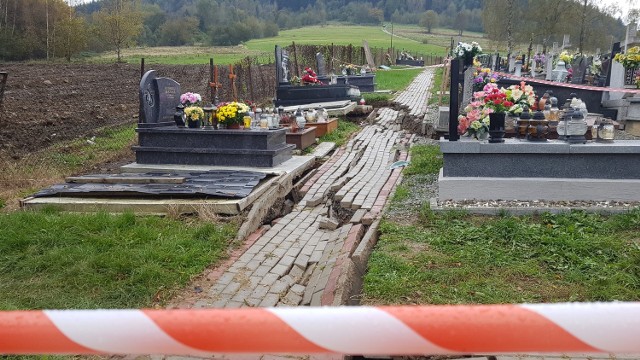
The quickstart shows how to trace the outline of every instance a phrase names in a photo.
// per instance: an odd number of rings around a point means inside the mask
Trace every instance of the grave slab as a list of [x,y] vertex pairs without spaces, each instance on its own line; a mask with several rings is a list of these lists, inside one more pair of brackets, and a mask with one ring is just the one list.
[[173,126],[152,128],[138,128],[139,145],[132,148],[136,153],[136,162],[140,164],[167,164],[190,165],[229,166],[273,167],[291,158],[292,147],[285,143],[285,129],[263,131],[259,130],[213,130],[180,128]]
[[326,134],[329,134],[337,130],[338,126],[338,118],[333,118],[324,123],[320,122],[310,123],[305,124],[305,128],[315,127],[315,137],[320,137]]
[[300,129],[296,132],[291,132],[289,130],[286,134],[286,138],[287,144],[295,145],[296,149],[303,150],[315,143],[316,135],[315,137],[316,127],[308,127],[310,128]]

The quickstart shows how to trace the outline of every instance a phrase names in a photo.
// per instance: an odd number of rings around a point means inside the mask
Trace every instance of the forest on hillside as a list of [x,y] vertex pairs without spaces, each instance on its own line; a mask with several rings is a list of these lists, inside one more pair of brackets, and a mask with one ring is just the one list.
[[570,34],[572,39],[580,38],[584,49],[607,49],[613,40],[619,41],[624,33],[624,23],[610,15],[612,11],[602,11],[595,6],[594,0],[345,0],[97,0],[71,8],[64,0],[0,0],[0,59],[11,60],[65,58],[69,59],[82,53],[100,52],[114,49],[118,52],[127,46],[236,45],[251,39],[276,36],[280,30],[323,24],[332,21],[355,24],[380,25],[388,22],[420,25],[430,32],[432,28],[450,28],[462,33],[466,31],[484,32],[486,36],[499,42],[520,42],[551,43],[562,39],[562,34]]

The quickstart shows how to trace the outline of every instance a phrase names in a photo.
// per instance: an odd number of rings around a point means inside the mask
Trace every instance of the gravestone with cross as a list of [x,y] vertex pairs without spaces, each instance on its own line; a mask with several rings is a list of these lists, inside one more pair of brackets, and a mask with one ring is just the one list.
[[144,74],[140,82],[139,95],[140,108],[139,113],[138,127],[160,127],[174,124],[173,118],[176,106],[180,104],[180,99],[181,89],[179,84],[174,80],[167,78],[158,78],[155,70],[151,70]]
[[322,53],[318,52],[316,55],[316,61],[317,73],[318,77],[323,77],[327,76],[327,73],[325,61],[324,57]]

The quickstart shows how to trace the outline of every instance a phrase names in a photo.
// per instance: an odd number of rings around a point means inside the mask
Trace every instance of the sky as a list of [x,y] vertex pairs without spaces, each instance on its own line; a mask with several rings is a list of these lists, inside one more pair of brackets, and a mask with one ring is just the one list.
[[607,7],[605,6],[615,5],[619,6],[621,10],[621,14],[618,14],[618,16],[621,16],[624,21],[630,9],[634,8],[636,9],[640,9],[640,0],[597,0],[596,3],[603,5],[600,7]]

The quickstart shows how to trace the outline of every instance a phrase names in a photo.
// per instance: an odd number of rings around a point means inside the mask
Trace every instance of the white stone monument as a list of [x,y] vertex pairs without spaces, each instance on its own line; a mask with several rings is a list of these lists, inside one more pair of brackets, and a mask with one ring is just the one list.
[[515,68],[515,59],[512,55],[508,60],[508,72],[510,73],[514,72]]
[[553,54],[547,54],[545,69],[546,74],[545,79],[549,81],[553,80],[553,70],[552,72],[553,66],[553,62],[555,55]]

